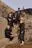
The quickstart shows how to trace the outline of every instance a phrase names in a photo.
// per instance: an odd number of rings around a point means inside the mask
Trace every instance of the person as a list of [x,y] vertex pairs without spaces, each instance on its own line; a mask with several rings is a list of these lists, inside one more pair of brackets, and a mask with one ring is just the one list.
[[18,25],[20,21],[20,19],[19,21],[20,15],[20,9],[19,7],[17,13],[16,11],[17,14],[16,18],[17,20]]
[[12,33],[12,31],[9,25],[8,25],[5,30],[5,38],[9,38],[7,39],[12,40],[13,39],[12,35],[11,31]]
[[16,17],[14,12],[13,14],[13,23],[17,24],[16,23]]
[[20,8],[18,8],[18,15],[20,15]]
[[8,26],[9,24],[11,28],[13,25],[13,16],[12,18],[13,14],[12,12],[10,13],[9,13],[7,18],[8,24]]
[[19,25],[20,29],[20,33],[19,36],[21,44],[19,45],[23,45],[24,43],[24,38],[25,28],[24,17],[20,15],[20,27]]

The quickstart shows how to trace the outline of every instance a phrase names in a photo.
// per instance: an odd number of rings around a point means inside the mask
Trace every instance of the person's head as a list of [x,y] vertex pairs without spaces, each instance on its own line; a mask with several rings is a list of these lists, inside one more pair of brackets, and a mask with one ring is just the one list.
[[20,18],[24,18],[24,16],[21,12],[20,17]]
[[11,17],[11,14],[9,14],[9,17]]
[[24,22],[24,18],[23,15],[20,15],[20,23],[23,23]]
[[9,15],[10,18],[11,16],[13,13],[14,12],[10,12]]
[[18,10],[19,12],[20,8],[18,8]]

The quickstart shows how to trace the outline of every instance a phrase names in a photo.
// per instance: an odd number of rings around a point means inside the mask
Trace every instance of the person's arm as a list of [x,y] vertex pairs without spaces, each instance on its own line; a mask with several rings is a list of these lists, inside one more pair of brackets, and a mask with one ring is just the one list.
[[10,36],[14,37],[18,35],[16,33],[11,33],[13,34]]

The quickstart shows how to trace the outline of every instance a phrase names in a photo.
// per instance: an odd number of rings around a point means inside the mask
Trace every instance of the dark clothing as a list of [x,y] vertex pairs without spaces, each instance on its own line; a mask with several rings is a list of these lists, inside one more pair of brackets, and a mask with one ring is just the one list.
[[9,16],[7,17],[8,25],[13,26],[13,19],[12,14],[10,18]]
[[17,20],[14,14],[13,19],[13,23],[17,24]]
[[12,35],[11,32],[12,30],[9,28],[8,30],[6,27],[5,32],[5,38],[9,38],[11,40],[14,38],[10,36]]
[[20,41],[24,41],[24,37],[25,29],[25,24],[23,23],[21,24],[20,25],[20,32],[19,37]]
[[17,24],[21,21],[19,20],[20,14],[17,12],[19,11],[16,11],[14,16],[13,17],[13,21],[16,25]]

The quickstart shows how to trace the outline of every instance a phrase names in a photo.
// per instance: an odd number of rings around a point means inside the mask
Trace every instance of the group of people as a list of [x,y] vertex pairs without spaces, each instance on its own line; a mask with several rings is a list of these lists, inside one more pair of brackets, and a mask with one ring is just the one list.
[[10,39],[10,41],[13,40],[14,36],[12,36],[12,28],[13,26],[18,24],[20,29],[19,35],[18,38],[20,40],[21,44],[24,44],[24,39],[25,27],[24,19],[21,13],[20,9],[19,7],[17,12],[16,10],[15,13],[12,12],[8,14],[7,21],[8,21],[8,25],[6,29],[5,30],[5,37]]

